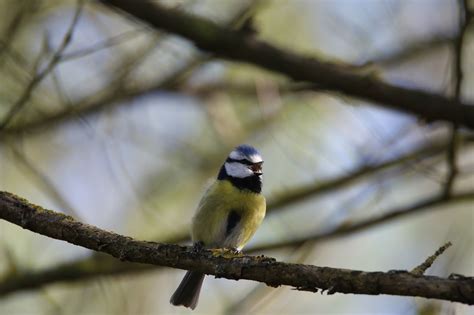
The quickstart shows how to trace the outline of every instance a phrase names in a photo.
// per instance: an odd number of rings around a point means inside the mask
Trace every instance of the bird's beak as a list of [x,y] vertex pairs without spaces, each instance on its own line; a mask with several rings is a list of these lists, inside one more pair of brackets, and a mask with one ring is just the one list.
[[262,167],[263,162],[258,162],[260,163],[256,163],[249,166],[249,167],[252,171],[253,173],[257,175],[261,175],[263,174]]

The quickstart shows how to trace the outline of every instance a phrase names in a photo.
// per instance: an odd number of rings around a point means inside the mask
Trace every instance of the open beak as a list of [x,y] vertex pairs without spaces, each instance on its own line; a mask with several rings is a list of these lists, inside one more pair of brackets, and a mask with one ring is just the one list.
[[262,167],[263,162],[258,162],[260,163],[256,163],[249,166],[249,167],[252,171],[253,173],[257,175],[261,175],[263,174]]

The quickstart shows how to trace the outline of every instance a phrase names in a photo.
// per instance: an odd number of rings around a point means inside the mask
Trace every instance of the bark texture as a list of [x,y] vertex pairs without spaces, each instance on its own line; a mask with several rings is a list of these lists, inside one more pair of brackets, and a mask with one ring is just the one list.
[[388,272],[371,272],[278,262],[272,258],[260,256],[246,256],[231,258],[216,256],[209,250],[196,250],[190,247],[137,240],[76,221],[73,217],[42,208],[8,192],[0,192],[0,218],[37,233],[97,251],[104,252],[124,261],[156,265],[191,270],[228,279],[246,279],[265,283],[270,286],[288,285],[300,290],[315,292],[322,290],[331,293],[346,293],[375,295],[382,294],[425,297],[458,302],[474,305],[474,279],[469,277],[441,278],[433,276],[416,275],[406,271]]

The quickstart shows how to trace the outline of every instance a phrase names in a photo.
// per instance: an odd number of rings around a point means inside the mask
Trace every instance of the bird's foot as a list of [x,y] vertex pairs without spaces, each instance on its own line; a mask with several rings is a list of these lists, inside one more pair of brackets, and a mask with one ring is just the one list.
[[214,249],[210,249],[211,252],[214,257],[234,258],[241,257],[243,256],[243,253],[237,249],[235,248],[218,248]]

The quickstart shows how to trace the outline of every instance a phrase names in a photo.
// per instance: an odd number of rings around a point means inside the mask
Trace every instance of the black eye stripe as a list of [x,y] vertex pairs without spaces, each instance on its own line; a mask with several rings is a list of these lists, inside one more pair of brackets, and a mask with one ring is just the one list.
[[251,165],[263,163],[263,162],[264,161],[260,162],[255,163],[250,161],[246,159],[241,160],[233,159],[229,157],[226,160],[226,162],[234,162],[243,164],[247,165]]

